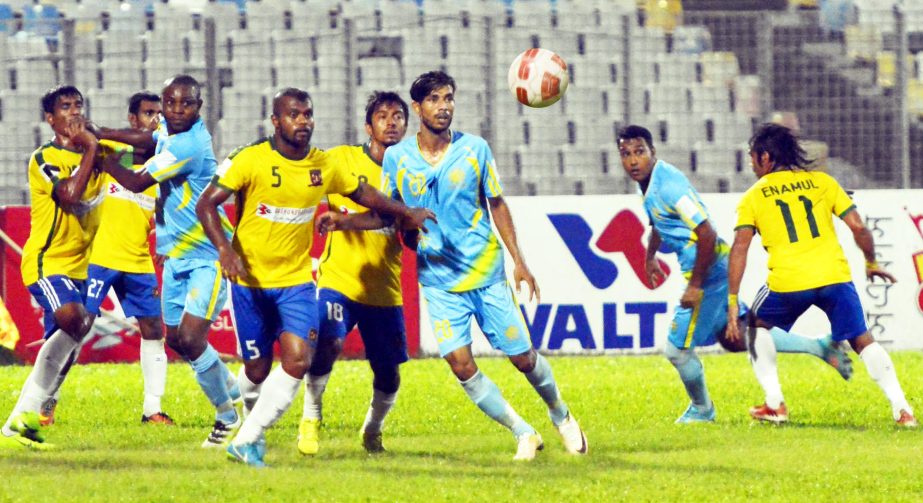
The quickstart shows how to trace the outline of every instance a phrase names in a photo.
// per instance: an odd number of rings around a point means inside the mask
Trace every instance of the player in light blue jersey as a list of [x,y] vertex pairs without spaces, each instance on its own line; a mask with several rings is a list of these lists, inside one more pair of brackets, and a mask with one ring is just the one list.
[[[219,252],[206,236],[195,212],[196,202],[215,174],[216,162],[212,147],[212,139],[199,114],[202,103],[199,82],[187,75],[179,75],[167,81],[162,93],[164,127],[153,132],[99,129],[96,133],[101,137],[124,142],[146,149],[154,148],[154,154],[139,172],[121,169],[113,162],[107,162],[105,168],[124,188],[138,193],[158,183],[158,210],[156,216],[157,254],[167,257],[163,271],[163,315],[168,345],[190,363],[203,390],[216,409],[216,422],[203,447],[224,447],[242,422],[231,401],[240,397],[235,380],[207,339],[209,327],[221,311],[226,299],[226,286],[218,264]],[[225,233],[230,237],[231,227],[223,211],[219,208]]]
[[471,352],[470,320],[473,315],[493,347],[504,352],[529,381],[548,406],[551,419],[561,434],[567,451],[576,454],[587,453],[587,439],[561,397],[547,360],[533,350],[529,333],[504,272],[503,248],[491,227],[491,216],[514,261],[513,275],[517,290],[523,280],[529,285],[530,297],[540,295],[535,280],[527,267],[518,245],[510,212],[504,200],[492,153],[483,138],[449,129],[455,106],[456,82],[444,72],[434,71],[418,76],[411,88],[412,106],[421,123],[418,134],[389,148],[385,154],[383,165],[385,191],[403,199],[407,205],[432,209],[439,222],[417,239],[418,275],[427,304],[431,323],[440,351],[471,400],[487,415],[512,431],[518,442],[516,460],[531,460],[543,445],[541,437],[504,399],[499,389],[477,366]]
[[[732,342],[725,338],[728,299],[728,246],[714,231],[708,211],[697,192],[683,173],[673,166],[656,158],[651,132],[641,126],[631,125],[621,130],[618,135],[620,156],[626,173],[639,184],[645,210],[651,223],[647,251],[646,270],[650,284],[659,284],[664,275],[655,255],[662,245],[670,252],[676,254],[682,272],[688,283],[675,311],[664,353],[677,370],[691,402],[685,412],[677,419],[677,423],[711,422],[715,420],[715,408],[706,386],[703,365],[693,351],[693,347],[713,345],[717,342],[730,351],[742,351],[746,348],[739,339]],[[808,338],[778,329],[772,332],[772,339],[779,351],[814,354],[836,368],[845,379],[850,379],[852,368],[850,359],[829,336],[821,339]],[[754,369],[771,366],[775,377],[775,352],[772,357],[754,361]],[[767,377],[758,379],[768,394],[779,384]],[[738,325],[748,325],[748,311],[744,305]]]

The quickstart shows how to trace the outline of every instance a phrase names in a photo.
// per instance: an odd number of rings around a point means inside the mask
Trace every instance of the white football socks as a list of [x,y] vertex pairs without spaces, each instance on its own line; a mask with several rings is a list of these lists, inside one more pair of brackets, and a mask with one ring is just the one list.
[[304,379],[305,383],[305,390],[302,420],[309,419],[322,419],[322,397],[331,373],[320,376],[315,376],[308,372]]
[[264,431],[271,427],[289,408],[302,382],[302,377],[294,378],[284,371],[280,365],[271,372],[264,383],[264,389],[260,393],[259,397],[251,412],[247,417],[233,441],[234,445],[241,445],[255,443]]
[[777,372],[777,355],[776,348],[771,335],[767,329],[757,327],[755,338],[749,356],[756,378],[766,394],[766,403],[770,408],[777,409],[784,400]]
[[373,394],[367,414],[361,431],[367,433],[377,433],[381,432],[383,422],[386,416],[392,408],[396,401],[397,391],[393,393],[386,393],[373,388]]
[[237,381],[243,402],[243,414],[245,417],[249,415],[256,403],[259,397],[263,383],[253,383],[247,376],[245,370],[245,366],[241,366],[238,373]]
[[899,419],[901,409],[906,410],[909,414],[913,413],[905,397],[895,371],[891,358],[882,346],[877,342],[873,342],[865,347],[859,355],[865,364],[869,374],[882,390],[891,404],[893,416],[895,420]]
[[143,415],[148,417],[162,411],[161,397],[164,395],[167,372],[167,357],[165,351],[163,339],[153,340],[140,339],[140,361],[143,378],[144,395],[143,408]]

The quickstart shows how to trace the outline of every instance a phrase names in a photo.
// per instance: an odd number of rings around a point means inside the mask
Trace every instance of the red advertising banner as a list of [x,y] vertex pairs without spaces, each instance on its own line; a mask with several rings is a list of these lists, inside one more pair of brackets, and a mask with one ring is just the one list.
[[[43,312],[23,285],[20,270],[20,255],[8,245],[2,244],[0,248],[0,293],[21,335],[15,349],[16,357],[27,362],[34,362],[44,331],[42,320]],[[78,362],[136,362],[139,357],[140,338],[131,321],[125,319],[111,291],[101,308],[105,311],[111,311],[111,315],[98,317],[83,346]],[[415,255],[405,248],[403,256],[403,271],[401,280],[404,293],[404,311],[406,323],[408,350],[411,356],[417,356],[419,349],[419,296],[416,275]],[[0,207],[0,228],[16,243],[22,246],[27,239],[30,231],[30,208],[26,206]],[[225,307],[212,325],[209,340],[219,353],[234,356],[238,355],[236,338],[229,309]],[[364,357],[364,349],[357,329],[348,335],[344,345],[343,357]],[[311,257],[321,257],[326,237],[315,234]],[[235,214],[231,205],[226,213],[233,218]],[[168,354],[173,360],[178,357],[168,349]],[[323,207],[316,213],[321,214]]]

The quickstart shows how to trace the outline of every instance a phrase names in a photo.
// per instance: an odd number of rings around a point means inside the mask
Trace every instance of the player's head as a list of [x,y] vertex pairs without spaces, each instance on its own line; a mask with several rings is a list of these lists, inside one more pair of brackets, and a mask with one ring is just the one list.
[[749,151],[754,172],[759,178],[770,172],[780,170],[804,169],[812,162],[807,157],[805,152],[792,130],[787,127],[777,124],[768,123],[762,125],[753,135],[749,142]]
[[366,132],[372,141],[388,147],[397,143],[401,140],[406,132],[407,126],[408,105],[397,93],[386,91],[375,91],[369,97],[366,107],[366,121],[365,126]]
[[437,134],[447,130],[451,124],[455,106],[454,95],[456,88],[456,84],[453,78],[444,72],[440,71],[432,71],[420,75],[413,83],[410,90],[413,109],[420,119],[422,128],[426,128]]
[[286,88],[279,91],[273,99],[273,112],[271,118],[272,123],[275,129],[274,140],[277,146],[284,146],[300,150],[309,146],[315,124],[313,112],[313,102],[308,92],[297,88]]
[[132,129],[155,130],[159,125],[159,120],[162,112],[161,101],[161,97],[156,94],[149,91],[141,91],[132,95],[128,101],[128,121]]
[[634,181],[641,182],[648,180],[656,162],[656,151],[653,145],[652,135],[648,129],[637,125],[630,125],[621,129],[618,133],[617,138],[620,157],[625,171]]
[[83,115],[84,107],[84,99],[82,94],[76,87],[69,85],[61,85],[48,90],[42,97],[41,102],[46,121],[52,128],[56,134],[64,134],[67,123],[71,117]]
[[194,78],[188,75],[178,75],[166,80],[162,93],[162,100],[163,114],[170,134],[182,133],[189,130],[199,118],[199,113],[203,102],[201,98],[201,86]]

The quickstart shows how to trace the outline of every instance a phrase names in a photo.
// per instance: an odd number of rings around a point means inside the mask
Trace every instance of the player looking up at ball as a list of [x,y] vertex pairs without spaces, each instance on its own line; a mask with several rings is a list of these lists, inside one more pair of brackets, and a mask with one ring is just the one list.
[[[676,308],[664,351],[665,355],[678,372],[691,403],[676,422],[680,424],[715,421],[716,412],[706,386],[704,368],[694,351],[695,346],[708,346],[719,342],[729,351],[743,351],[746,347],[739,341],[724,340],[725,316],[728,299],[728,245],[715,233],[708,211],[697,192],[682,172],[672,165],[657,158],[650,131],[640,126],[630,125],[618,132],[619,151],[625,173],[637,182],[651,226],[648,242],[645,266],[649,284],[655,284],[665,276],[655,256],[662,244],[676,255],[688,284]],[[777,330],[771,335],[778,346],[789,352],[814,354],[836,368],[845,379],[849,379],[852,369],[850,360],[830,338],[813,339]],[[736,315],[730,322],[735,328],[743,321]]]
[[[331,193],[328,197],[330,211],[320,217],[330,229],[343,231],[328,235],[318,271],[318,302],[319,330],[314,357],[305,380],[305,395],[302,421],[300,425],[298,448],[304,454],[316,454],[319,448],[319,428],[322,418],[322,398],[335,361],[341,351],[345,337],[355,326],[359,327],[367,358],[373,372],[372,397],[361,431],[363,447],[370,453],[383,452],[382,427],[386,416],[396,401],[400,380],[399,365],[408,360],[400,279],[402,249],[395,224],[385,225],[378,214],[341,195]],[[369,98],[366,108],[365,130],[369,138],[365,144],[339,146],[329,150],[329,154],[344,164],[351,175],[375,187],[381,186],[383,157],[387,148],[399,142],[406,132],[408,107],[405,101],[395,92],[376,91]],[[363,230],[362,219],[370,219],[375,230]]]
[[505,274],[504,250],[491,226],[492,220],[514,261],[513,279],[518,291],[523,280],[528,285],[530,298],[539,296],[538,287],[519,247],[509,208],[504,201],[491,150],[483,138],[450,129],[455,108],[456,81],[444,72],[432,71],[418,76],[410,88],[413,109],[420,119],[420,130],[413,136],[389,148],[385,153],[383,167],[386,191],[412,205],[426,207],[435,212],[440,223],[427,233],[418,235],[416,246],[419,279],[440,353],[469,397],[485,414],[512,431],[518,443],[516,460],[531,460],[543,446],[541,435],[508,404],[497,387],[477,366],[471,350],[470,319],[474,317],[493,347],[505,353],[516,368],[524,374],[548,407],[552,422],[561,434],[567,451],[576,454],[587,453],[586,438],[561,396],[548,361],[533,349],[528,330]]
[[[316,339],[318,327],[316,289],[311,276],[311,247],[316,206],[328,194],[340,194],[363,206],[399,219],[408,228],[420,228],[433,212],[420,208],[410,208],[386,196],[349,172],[341,159],[310,145],[310,140],[315,126],[313,101],[305,90],[286,88],[277,93],[273,100],[272,122],[275,134],[234,151],[223,163],[196,206],[196,212],[203,224],[205,233],[219,251],[222,270],[231,282],[232,315],[244,363],[244,370],[239,379],[242,396],[257,398],[239,431],[226,449],[230,458],[254,466],[264,466],[263,435],[289,408],[310,365],[312,352],[308,340]],[[236,194],[239,218],[231,241],[223,231],[219,208],[232,194]],[[281,364],[272,372],[273,346],[278,339]]]
[[[863,309],[844,254],[833,225],[833,215],[839,217],[849,228],[866,261],[865,273],[870,282],[877,278],[893,283],[896,279],[877,263],[873,237],[850,198],[835,179],[825,173],[804,169],[810,162],[791,129],[775,124],[765,124],[750,139],[751,164],[758,180],[744,195],[738,206],[734,243],[730,254],[728,319],[738,317],[737,296],[746,267],[747,255],[753,237],[758,232],[768,255],[769,276],[754,305],[755,323],[751,344],[756,358],[775,362],[775,348],[767,342],[766,331],[774,327],[789,329],[812,304],[822,310],[829,320],[834,341],[847,341],[863,361],[871,377],[881,388],[891,405],[893,419],[901,426],[916,427],[917,423],[900,385],[890,356],[868,331]],[[777,388],[767,395],[766,402],[750,410],[754,418],[770,420],[788,412],[776,377]],[[738,326],[728,325],[727,337],[732,340],[741,338]]]

